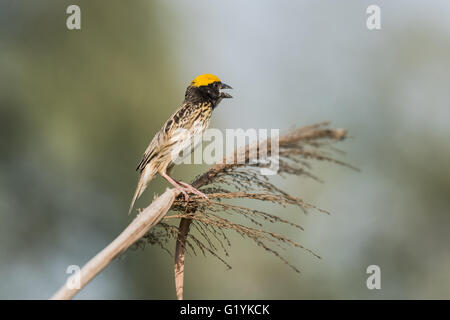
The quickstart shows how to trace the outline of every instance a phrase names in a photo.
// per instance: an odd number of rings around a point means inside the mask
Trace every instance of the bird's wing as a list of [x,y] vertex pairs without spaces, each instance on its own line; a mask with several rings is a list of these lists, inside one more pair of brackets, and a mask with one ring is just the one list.
[[183,123],[183,121],[189,112],[190,106],[189,104],[183,103],[166,122],[160,131],[158,131],[143,154],[143,157],[136,170],[142,172],[146,166],[161,150],[165,148],[167,144],[172,144],[174,140],[170,139],[173,134],[175,130],[181,127],[185,127],[186,123]]
[[138,171],[142,172],[146,166],[153,158],[158,152],[160,145],[164,144],[164,141],[167,139],[163,131],[158,131],[147,148],[144,153],[141,161],[136,169]]

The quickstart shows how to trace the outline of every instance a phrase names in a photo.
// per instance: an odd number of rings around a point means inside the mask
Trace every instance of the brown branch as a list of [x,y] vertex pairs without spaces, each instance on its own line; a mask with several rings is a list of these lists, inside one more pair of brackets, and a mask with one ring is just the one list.
[[189,231],[190,225],[192,220],[183,218],[180,222],[179,228],[179,232],[177,242],[175,253],[175,282],[177,299],[182,301],[183,297],[184,275],[184,266],[185,252],[186,238]]

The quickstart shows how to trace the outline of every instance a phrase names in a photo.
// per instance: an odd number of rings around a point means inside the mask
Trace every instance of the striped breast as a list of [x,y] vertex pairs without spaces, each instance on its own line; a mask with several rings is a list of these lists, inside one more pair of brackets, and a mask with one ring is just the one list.
[[179,118],[178,121],[179,125],[171,132],[169,140],[169,145],[171,145],[171,156],[172,162],[176,164],[182,162],[186,157],[190,155],[195,148],[199,146],[202,141],[202,134],[209,126],[212,110],[210,103],[204,103],[200,105],[191,105],[189,109],[184,112],[183,117]]

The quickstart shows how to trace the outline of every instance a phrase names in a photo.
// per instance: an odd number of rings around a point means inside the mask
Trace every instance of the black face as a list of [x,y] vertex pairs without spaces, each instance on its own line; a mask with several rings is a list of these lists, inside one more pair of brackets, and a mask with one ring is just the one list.
[[187,102],[197,103],[206,102],[210,102],[213,108],[224,98],[232,98],[232,96],[227,93],[220,91],[223,89],[231,89],[231,87],[227,85],[220,82],[215,82],[206,86],[202,86],[198,87],[194,86],[189,86],[186,91],[185,100]]

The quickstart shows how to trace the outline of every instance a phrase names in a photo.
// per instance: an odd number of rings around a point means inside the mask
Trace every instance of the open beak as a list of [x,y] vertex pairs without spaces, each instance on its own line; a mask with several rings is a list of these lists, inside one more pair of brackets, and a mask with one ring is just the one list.
[[[224,92],[221,92],[220,95],[221,98],[231,98],[233,97],[229,94]],[[221,83],[221,90],[224,89],[232,89],[232,87],[224,83]]]

